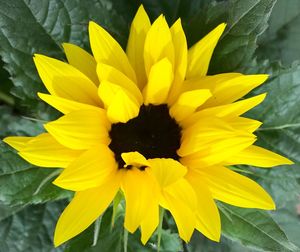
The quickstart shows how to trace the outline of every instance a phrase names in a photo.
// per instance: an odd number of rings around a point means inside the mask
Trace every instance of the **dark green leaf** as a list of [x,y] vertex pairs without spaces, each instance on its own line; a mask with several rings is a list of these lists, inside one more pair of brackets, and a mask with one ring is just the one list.
[[262,251],[260,250],[255,250],[257,249],[247,247],[243,245],[238,241],[234,241],[222,236],[220,242],[215,242],[210,240],[198,232],[195,232],[192,238],[190,243],[188,243],[186,247],[188,252],[242,252],[253,252]]
[[152,22],[153,21],[159,16],[159,15],[164,14],[169,24],[171,24],[175,22],[177,18],[181,0],[175,0],[171,1],[165,0],[140,0],[147,12]]
[[1,59],[0,60],[0,106],[2,103],[5,104],[14,105],[14,101],[13,97],[9,95],[9,92],[12,86],[12,82],[9,80],[9,76],[7,72],[3,69],[3,63]]
[[272,12],[269,22],[270,25],[266,32],[263,35],[259,42],[259,47],[258,52],[260,57],[265,58],[276,60],[280,60],[287,65],[291,63],[295,60],[300,60],[300,33],[299,29],[300,23],[300,1],[296,0],[286,0],[284,1],[277,1]]
[[269,192],[276,203],[277,209],[283,208],[287,208],[291,207],[286,203],[298,196],[300,191],[300,171],[299,166],[293,166],[295,167],[287,166],[284,167],[280,167],[271,169],[255,169],[254,173],[254,177],[259,183],[261,185]]
[[21,205],[11,206],[7,205],[0,201],[0,222],[10,216],[21,210],[21,209],[25,207]]
[[40,53],[60,59],[64,58],[61,45],[64,42],[71,42],[88,49],[88,35],[87,28],[89,20],[94,20],[103,26],[112,33],[123,46],[126,44],[129,29],[129,25],[136,10],[138,4],[127,4],[128,2],[124,0],[117,1],[97,0],[84,1],[76,0],[46,0],[40,1],[18,0],[12,1],[0,0],[0,54],[10,75],[14,85],[13,93],[23,101],[23,104],[27,106],[35,117],[38,103],[36,93],[45,90],[37,74],[32,58],[34,53]]
[[274,219],[280,226],[285,232],[289,239],[293,242],[299,247],[300,247],[299,232],[300,221],[299,217],[300,211],[299,213],[300,201],[299,195],[292,200],[288,202],[286,208],[282,209],[280,209],[272,214],[272,216]]
[[3,138],[7,136],[13,135],[30,136],[34,136],[42,132],[43,132],[42,122],[40,121],[36,121],[32,120],[29,118],[23,117],[15,113],[11,107],[6,106],[2,105],[1,107],[0,105],[0,138]]
[[285,234],[278,225],[270,216],[266,211],[262,211],[257,209],[244,209],[231,206],[223,204],[220,204],[221,215],[222,225],[222,233],[227,237],[233,240],[238,240],[244,245],[265,250],[266,251],[276,251],[280,252],[287,251],[300,251],[294,244],[290,243]]
[[229,0],[228,13],[228,27],[218,45],[214,53],[210,67],[210,73],[230,72],[239,70],[242,70],[244,66],[247,66],[252,59],[257,46],[256,42],[258,37],[267,27],[267,22],[273,6],[277,0]]
[[26,251],[55,252],[63,251],[63,247],[59,249],[55,249],[53,245],[53,235],[55,224],[60,214],[65,206],[65,202],[53,202],[42,205],[34,205],[26,207],[25,209],[12,216],[5,219],[0,222],[0,251],[4,251],[21,252]]

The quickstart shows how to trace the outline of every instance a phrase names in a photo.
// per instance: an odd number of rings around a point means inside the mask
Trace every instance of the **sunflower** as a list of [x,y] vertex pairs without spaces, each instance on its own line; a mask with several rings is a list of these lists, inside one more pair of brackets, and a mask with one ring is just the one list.
[[214,49],[226,26],[221,24],[188,50],[185,34],[179,18],[170,28],[162,14],[151,24],[142,5],[137,12],[131,26],[126,53],[110,34],[94,22],[89,23],[90,44],[93,56],[79,47],[71,44],[63,44],[68,63],[41,55],[34,55],[34,61],[40,77],[50,94],[37,93],[41,99],[65,115],[44,125],[47,132],[35,137],[7,137],[4,141],[17,150],[20,156],[32,164],[42,167],[55,167],[64,168],[53,184],[75,192],[75,196],[58,219],[53,242],[58,246],[80,233],[95,221],[110,205],[118,193],[124,196],[126,204],[124,227],[133,234],[140,227],[142,243],[146,243],[159,224],[159,209],[167,209],[174,218],[180,237],[188,243],[195,228],[213,241],[220,240],[220,218],[215,200],[245,208],[274,209],[275,205],[268,193],[256,183],[229,168],[233,165],[244,164],[262,167],[269,167],[292,163],[289,159],[254,145],[256,138],[254,131],[261,126],[261,122],[240,116],[263,101],[266,93],[242,100],[244,95],[264,82],[268,76],[263,74],[255,75],[245,75],[238,73],[229,73],[207,76],[208,66]]

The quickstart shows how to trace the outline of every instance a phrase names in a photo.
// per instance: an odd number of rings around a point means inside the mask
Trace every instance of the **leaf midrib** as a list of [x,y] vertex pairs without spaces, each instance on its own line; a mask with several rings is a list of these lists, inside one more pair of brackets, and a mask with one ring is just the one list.
[[[289,251],[294,252],[295,250],[288,247],[286,246],[290,245],[294,245],[292,243],[288,244],[281,244],[283,243],[279,241],[274,238],[268,234],[268,233],[261,229],[256,225],[250,222],[242,216],[236,213],[224,205],[222,206],[233,215],[245,222],[251,226],[257,229],[266,236],[270,238],[272,240],[277,244],[278,244],[282,247],[288,250]],[[284,233],[281,228],[277,225],[278,229],[284,234]],[[273,223],[278,224],[270,217],[272,216],[268,216],[275,222]]]

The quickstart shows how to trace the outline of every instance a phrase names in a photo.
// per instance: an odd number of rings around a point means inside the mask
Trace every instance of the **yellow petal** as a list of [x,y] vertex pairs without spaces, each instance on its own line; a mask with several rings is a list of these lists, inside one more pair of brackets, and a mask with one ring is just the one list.
[[[206,84],[199,82],[201,88],[210,88],[213,95],[202,107],[202,108],[222,105],[231,103],[243,97],[253,89],[265,82],[269,75],[261,74],[259,75],[243,75],[235,77],[231,79],[226,80],[222,81],[213,81],[212,79],[218,76],[207,77],[204,79],[208,79],[208,81],[204,81]],[[230,90],[230,92],[227,91]]]
[[264,93],[259,95],[246,99],[227,105],[221,106],[219,106],[219,113],[217,113],[217,116],[220,117],[226,117],[239,116],[243,114],[251,109],[256,106],[263,102],[266,97],[266,93]]
[[117,93],[107,111],[107,115],[109,119],[112,123],[118,123],[120,122],[125,123],[129,121],[129,120],[138,116],[139,112],[139,105],[130,98],[126,93],[121,91]]
[[98,93],[104,104],[107,109],[107,116],[112,123],[116,123],[120,122],[125,123],[131,119],[136,117],[139,113],[140,104],[138,102],[130,93],[120,86],[110,82],[106,81],[102,81],[99,87]]
[[171,213],[176,223],[180,237],[187,243],[190,239],[196,225],[196,221],[197,221],[195,212],[197,205],[197,200],[196,195],[193,189],[189,183],[185,179],[181,179],[169,186],[165,191],[163,195],[165,203],[166,203],[166,207]]
[[180,93],[183,81],[185,78],[187,66],[187,43],[184,31],[183,30],[180,19],[178,19],[172,26],[170,29],[175,53],[174,74],[174,78],[173,85],[172,85],[169,97],[169,104],[172,104],[177,98]]
[[130,64],[128,59],[125,53],[121,47],[115,39],[104,29],[100,26],[94,22],[90,21],[89,26],[89,34],[91,47],[92,51],[97,63],[103,63],[111,66],[117,69],[129,77],[132,81],[136,83],[136,77],[133,69]]
[[230,140],[231,138],[234,144],[235,138],[244,138],[252,140],[255,137],[252,134],[238,130],[237,130],[232,127],[226,121],[216,118],[212,118],[208,117],[204,120],[196,123],[186,129],[182,131],[181,144],[180,149],[176,152],[181,156],[185,156],[199,151],[203,151],[206,153],[212,153],[212,150],[217,150],[219,144],[224,147],[223,144],[224,143],[231,145]]
[[127,45],[127,54],[128,58],[136,73],[138,87],[142,90],[145,85],[147,81],[144,62],[144,49],[145,39],[148,32],[151,26],[149,18],[142,5],[139,8],[131,25],[129,37]]
[[188,91],[181,94],[176,102],[171,106],[170,111],[170,115],[176,119],[176,121],[181,121],[195,112],[197,108],[201,106],[205,101],[211,97],[211,92],[207,89],[197,89],[199,90]]
[[[88,93],[93,86],[95,86],[91,80],[76,68],[64,62],[48,57],[43,55],[35,54],[33,59],[37,68],[39,75],[48,91],[54,95],[60,96],[56,93],[60,91],[59,84],[55,91],[53,87],[53,79],[59,77],[63,80],[62,83],[72,83],[73,80],[77,78],[83,81],[85,85],[87,85]],[[74,83],[76,89],[78,84],[78,82]],[[63,96],[63,98],[69,98],[64,96]],[[72,92],[72,90],[69,91]]]
[[134,152],[132,152],[122,153],[121,156],[123,160],[127,166],[130,165],[137,167],[145,166],[148,167],[150,166],[150,164],[147,160],[143,155],[136,151]]
[[82,150],[91,148],[91,147],[100,143],[108,144],[110,140],[109,139],[108,132],[110,128],[110,124],[107,119],[105,111],[99,108],[96,110],[84,110],[74,111],[68,114],[63,116],[57,120],[46,124],[44,126],[49,133],[61,144],[72,149]]
[[167,58],[164,58],[152,66],[152,67],[149,74],[148,83],[144,89],[143,92],[144,98],[144,102],[146,105],[151,104],[157,105],[161,104],[166,103],[173,79],[173,75],[172,66],[170,62]]
[[110,150],[108,146],[99,144],[99,145],[93,147],[85,152],[67,167],[53,183],[58,186],[62,188],[74,191],[81,191],[100,186],[108,179],[111,174],[117,171],[118,167],[114,157],[114,153]]
[[270,167],[287,164],[293,164],[293,162],[286,158],[280,155],[262,148],[261,147],[252,145],[233,156],[226,161],[230,164],[244,164],[256,166],[261,167]]
[[174,48],[173,44],[172,37],[170,30],[164,16],[160,15],[154,22],[148,32],[145,40],[144,53],[144,58],[146,73],[148,77],[152,66],[156,63],[164,58],[167,58],[171,64],[173,70],[174,62]]
[[219,241],[221,233],[221,224],[219,212],[217,207],[212,197],[211,193],[205,184],[202,177],[197,173],[193,172],[190,168],[186,178],[193,188],[197,196],[198,207],[197,208],[197,222],[196,229],[200,231],[203,234],[210,239],[214,241]]
[[69,76],[66,78],[63,76],[54,76],[52,80],[52,87],[54,91],[54,95],[71,100],[96,106],[101,106],[101,103],[99,98],[97,94],[97,88],[95,84],[89,80],[85,78]]
[[247,118],[241,117],[235,117],[225,120],[234,128],[239,130],[244,131],[251,133],[252,133],[258,129],[262,124],[262,122],[255,120]]
[[235,103],[220,106],[204,109],[197,112],[192,115],[181,122],[181,125],[185,128],[189,127],[195,123],[202,121],[204,117],[210,116],[223,117],[230,118],[242,115],[243,114],[259,104],[265,99],[266,95],[267,94],[262,94],[250,98],[235,102]]
[[143,98],[141,92],[136,84],[120,71],[108,65],[100,63],[97,67],[97,73],[99,77],[100,81],[107,81],[115,84],[125,89],[133,96],[134,96],[137,101],[141,104],[143,103]]
[[154,175],[160,186],[162,188],[166,187],[173,183],[174,183],[185,175],[188,169],[179,162],[173,159],[169,158],[156,158],[154,159],[149,159],[148,161],[151,167],[146,170],[146,171]]
[[229,124],[224,121],[220,119],[207,117],[205,120],[200,121],[187,128],[182,131],[181,144],[180,149],[179,147],[178,154],[181,156],[188,155],[193,152],[198,151],[204,148],[207,149],[209,144],[225,139],[236,137],[238,134]]
[[124,225],[127,230],[132,233],[140,226],[149,208],[151,209],[156,206],[158,206],[158,195],[156,186],[155,182],[151,176],[147,172],[138,170],[137,168],[132,168],[132,169],[125,171],[122,182],[122,188],[124,192],[126,203],[126,207],[125,220]]
[[19,151],[25,147],[28,142],[34,138],[35,137],[28,137],[14,136],[10,136],[12,137],[7,137],[3,139],[3,143],[4,142],[9,145],[13,148]]
[[188,65],[186,77],[187,79],[204,76],[207,74],[209,63],[215,47],[224,30],[227,24],[223,23],[222,23],[193,46],[189,49],[188,54]]
[[[246,148],[253,144],[257,140],[253,137],[241,136],[236,137],[228,138],[217,140],[215,142],[209,143],[203,146],[197,146],[197,150],[195,147],[191,146],[189,150],[188,146],[185,151],[192,154],[182,157],[181,161],[185,166],[197,168],[201,167],[205,167],[217,164],[222,162]],[[193,151],[198,150],[197,153]]]
[[206,169],[198,170],[203,176],[206,180],[206,182],[214,198],[232,205],[248,208],[257,208],[262,209],[271,210],[275,209],[275,205],[272,199],[268,193],[260,186],[255,182],[248,178],[230,170],[230,169],[223,167],[219,166],[217,167],[207,167]]
[[141,242],[145,245],[151,236],[153,234],[159,223],[159,209],[158,205],[149,204],[148,210],[145,214],[145,218],[142,220],[141,225]]
[[44,133],[32,138],[30,141],[29,140],[26,144],[22,149],[20,149],[19,155],[27,161],[32,164],[43,167],[55,168],[59,167],[60,168],[64,168],[66,167],[81,154],[81,151],[73,150],[67,148],[58,143],[50,134]]
[[63,43],[63,47],[68,61],[69,63],[70,64],[76,68],[84,74],[98,86],[99,85],[99,81],[96,72],[96,62],[92,55],[91,55],[83,49],[76,45],[68,43]]
[[54,243],[56,247],[63,243],[72,238],[86,229],[90,225],[104,212],[111,202],[115,196],[119,188],[120,180],[119,176],[113,177],[100,187],[94,188],[84,191],[76,193],[74,198],[61,215],[57,223],[54,236]]
[[183,87],[182,85],[182,90],[185,91],[189,91],[197,89],[206,89],[206,88],[210,89],[214,89],[221,83],[229,81],[238,77],[243,76],[241,73],[232,72],[230,73],[225,73],[209,76],[202,76],[197,78],[193,78],[188,80],[185,80]]
[[78,102],[63,98],[57,96],[40,93],[38,93],[39,98],[40,98],[51,106],[64,114],[70,113],[70,112],[78,110],[90,110],[97,109],[97,107],[83,103]]

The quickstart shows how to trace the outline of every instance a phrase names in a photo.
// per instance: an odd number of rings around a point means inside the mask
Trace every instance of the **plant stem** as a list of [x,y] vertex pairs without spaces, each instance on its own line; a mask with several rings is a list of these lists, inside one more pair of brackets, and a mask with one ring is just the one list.
[[124,227],[124,252],[127,252],[128,236],[128,232]]
[[11,106],[13,106],[15,102],[13,97],[4,93],[0,91],[0,100],[1,100],[5,103]]
[[159,224],[158,229],[158,233],[157,248],[157,252],[161,251],[160,250],[161,240],[162,228],[164,213],[164,209],[162,208],[160,208]]
[[94,233],[93,242],[92,246],[96,246],[98,239],[99,234],[100,232],[100,228],[102,220],[102,215],[96,220],[95,224]]

